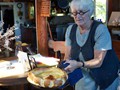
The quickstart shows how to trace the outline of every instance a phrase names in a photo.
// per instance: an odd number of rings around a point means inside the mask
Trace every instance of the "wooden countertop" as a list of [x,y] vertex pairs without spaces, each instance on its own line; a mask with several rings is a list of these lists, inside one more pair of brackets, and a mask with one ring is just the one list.
[[8,61],[18,59],[16,56],[11,57],[1,58],[0,57],[0,61],[3,60],[7,60]]

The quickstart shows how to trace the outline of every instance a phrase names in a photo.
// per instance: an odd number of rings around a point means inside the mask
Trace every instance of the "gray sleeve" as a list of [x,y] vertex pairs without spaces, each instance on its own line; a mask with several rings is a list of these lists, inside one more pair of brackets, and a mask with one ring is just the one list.
[[71,46],[70,33],[73,25],[71,25],[69,26],[68,27],[66,31],[65,38],[65,45],[67,46]]
[[112,47],[111,41],[111,37],[109,32],[107,26],[103,25],[105,24],[100,24],[97,28],[95,34],[95,44],[94,49],[99,50],[110,50]]

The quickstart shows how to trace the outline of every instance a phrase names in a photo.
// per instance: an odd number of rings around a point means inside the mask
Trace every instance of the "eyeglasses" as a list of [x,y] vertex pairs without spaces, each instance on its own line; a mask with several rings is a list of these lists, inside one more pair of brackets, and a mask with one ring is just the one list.
[[75,16],[73,17],[77,16],[77,14],[81,15],[82,16],[88,12],[90,10],[88,10],[84,12],[83,11],[75,12],[71,12],[71,16]]

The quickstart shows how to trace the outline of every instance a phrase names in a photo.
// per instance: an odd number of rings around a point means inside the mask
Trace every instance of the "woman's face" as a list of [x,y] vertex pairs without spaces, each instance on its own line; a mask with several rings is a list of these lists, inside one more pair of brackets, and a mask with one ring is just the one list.
[[72,6],[71,10],[71,14],[75,21],[75,22],[78,26],[82,26],[88,23],[89,23],[90,18],[89,11],[91,10],[88,10],[78,9],[77,6]]

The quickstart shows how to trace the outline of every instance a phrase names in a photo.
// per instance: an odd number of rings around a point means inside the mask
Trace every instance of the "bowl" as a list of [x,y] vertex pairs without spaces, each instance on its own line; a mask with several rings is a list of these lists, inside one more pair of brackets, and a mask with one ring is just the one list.
[[64,85],[66,81],[68,78],[68,76],[66,72],[59,68],[55,67],[43,67],[39,68],[36,68],[29,72],[28,75],[27,79],[29,83],[30,83],[34,86],[38,88],[58,88],[63,85]]

